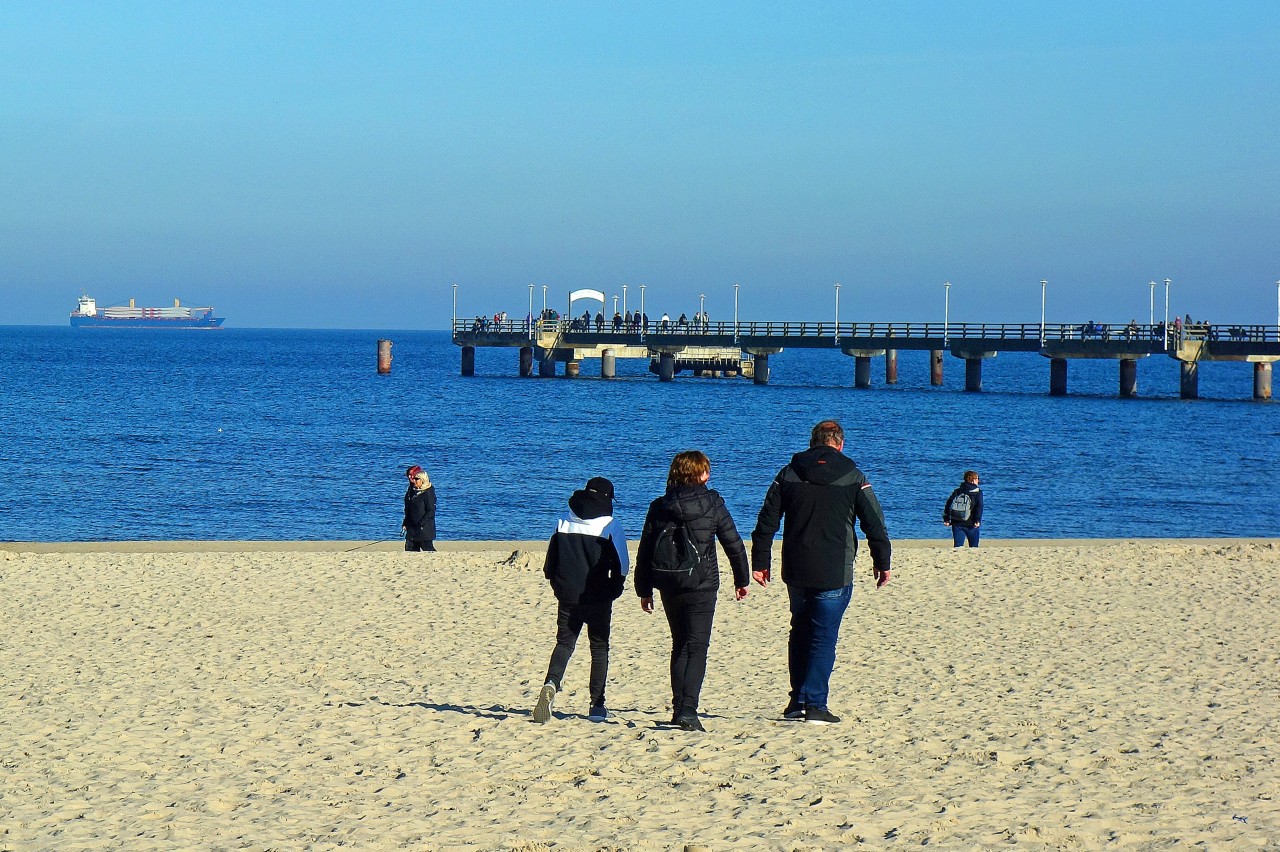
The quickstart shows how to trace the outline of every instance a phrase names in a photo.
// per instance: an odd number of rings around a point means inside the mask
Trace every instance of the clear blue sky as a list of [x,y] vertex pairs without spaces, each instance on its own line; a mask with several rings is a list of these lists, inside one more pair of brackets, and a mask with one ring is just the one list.
[[714,319],[732,315],[733,283],[740,283],[742,318],[828,318],[839,280],[843,320],[940,320],[944,280],[950,280],[952,320],[1039,321],[1040,279],[1047,277],[1049,321],[1146,321],[1150,279],[1173,278],[1172,311],[1220,321],[1275,323],[1280,260],[1280,2],[1132,2],[551,3],[71,2],[9,0],[0,5],[0,324],[63,324],[82,290],[105,302],[214,304],[233,326],[446,328],[456,281],[460,314],[526,311],[528,284],[547,285],[557,307],[570,288],[645,291],[648,313],[694,311],[701,292]]

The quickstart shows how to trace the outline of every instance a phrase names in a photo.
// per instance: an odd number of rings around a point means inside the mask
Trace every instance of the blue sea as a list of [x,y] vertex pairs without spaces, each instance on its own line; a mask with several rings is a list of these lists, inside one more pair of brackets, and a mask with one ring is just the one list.
[[[967,468],[980,471],[986,502],[983,538],[1280,536],[1274,486],[1280,472],[1280,405],[1253,401],[1250,364],[1201,364],[1199,401],[1179,400],[1177,362],[1158,356],[1138,362],[1139,399],[1119,399],[1116,361],[1071,361],[1068,397],[1048,397],[1049,362],[1039,356],[1004,353],[984,363],[982,393],[965,393],[963,361],[946,357],[944,387],[930,387],[927,353],[899,352],[899,383],[885,385],[883,359],[873,361],[873,388],[853,389],[854,361],[838,353],[791,350],[771,358],[771,383],[678,376],[674,383],[660,384],[643,361],[618,361],[618,379],[599,379],[599,361],[584,362],[581,379],[518,378],[518,349],[479,349],[474,378],[459,375],[459,352],[444,331],[254,330],[139,332],[0,326],[0,540],[64,541],[196,539],[381,540],[399,537],[405,467],[418,462],[430,472],[439,496],[440,539],[544,539],[571,491],[596,474],[616,482],[616,516],[636,536],[648,502],[662,491],[670,456],[681,449],[700,448],[713,460],[711,486],[721,491],[744,536],[751,530],[767,485],[820,418],[836,417],[847,430],[846,450],[870,476],[894,538],[944,538],[940,506]],[[394,340],[392,374],[376,374],[376,340]]]

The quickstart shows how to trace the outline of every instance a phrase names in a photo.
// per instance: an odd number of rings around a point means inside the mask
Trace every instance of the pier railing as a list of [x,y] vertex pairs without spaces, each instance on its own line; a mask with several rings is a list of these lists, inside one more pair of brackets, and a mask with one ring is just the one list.
[[651,320],[647,323],[598,323],[579,318],[529,321],[524,319],[497,321],[489,319],[455,320],[451,329],[455,342],[474,341],[512,344],[522,338],[531,340],[546,335],[560,336],[567,342],[586,342],[595,338],[640,344],[656,340],[697,342],[700,338],[721,345],[727,340],[766,338],[794,344],[856,345],[857,340],[883,341],[892,338],[947,346],[954,341],[1018,341],[1022,342],[1107,341],[1157,342],[1171,347],[1187,341],[1259,343],[1280,343],[1280,327],[1256,324],[1172,324],[1167,328],[1162,324],[1055,323],[887,322],[739,321],[687,322]]

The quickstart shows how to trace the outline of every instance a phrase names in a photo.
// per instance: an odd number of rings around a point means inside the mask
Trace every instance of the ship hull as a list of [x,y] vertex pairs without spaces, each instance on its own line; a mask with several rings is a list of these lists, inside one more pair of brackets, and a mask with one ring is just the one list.
[[194,317],[132,317],[78,316],[72,315],[69,320],[72,327],[87,328],[130,329],[213,329],[221,326],[225,318],[206,315],[198,318]]

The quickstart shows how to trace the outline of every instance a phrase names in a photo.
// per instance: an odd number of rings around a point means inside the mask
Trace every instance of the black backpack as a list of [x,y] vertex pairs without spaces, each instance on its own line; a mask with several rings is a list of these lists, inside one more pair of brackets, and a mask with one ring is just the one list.
[[654,588],[670,591],[685,591],[695,588],[698,581],[694,574],[700,557],[685,525],[677,521],[670,521],[663,524],[656,537],[651,561],[652,579]]
[[959,523],[964,524],[969,523],[973,512],[973,501],[969,492],[957,489],[951,500],[950,519],[953,523]]

